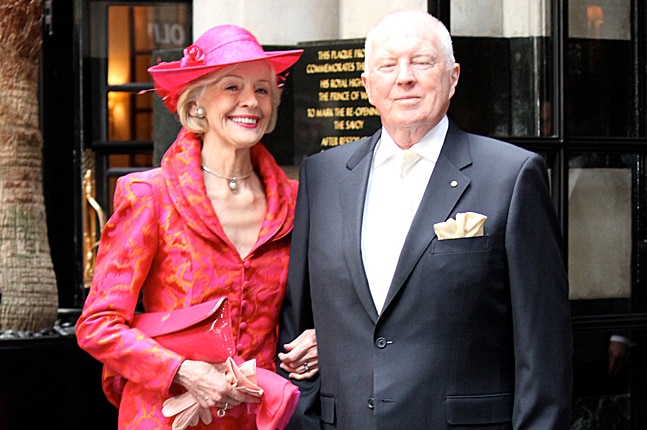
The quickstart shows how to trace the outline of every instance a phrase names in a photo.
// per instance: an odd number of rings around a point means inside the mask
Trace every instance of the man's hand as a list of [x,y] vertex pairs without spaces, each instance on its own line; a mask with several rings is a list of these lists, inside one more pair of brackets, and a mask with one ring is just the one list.
[[298,380],[304,380],[313,377],[318,371],[318,355],[315,329],[310,329],[305,331],[290,343],[284,345],[284,348],[289,352],[285,353],[279,353],[278,356],[281,361],[280,368],[289,373],[289,377]]

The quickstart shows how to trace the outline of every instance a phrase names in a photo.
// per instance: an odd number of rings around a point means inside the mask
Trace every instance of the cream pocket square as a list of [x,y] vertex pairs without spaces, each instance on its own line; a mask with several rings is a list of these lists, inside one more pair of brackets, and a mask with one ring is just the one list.
[[434,230],[439,240],[476,237],[483,236],[484,232],[484,223],[488,216],[472,212],[467,212],[465,213],[456,213],[456,219],[451,219],[451,218],[444,222],[434,224]]

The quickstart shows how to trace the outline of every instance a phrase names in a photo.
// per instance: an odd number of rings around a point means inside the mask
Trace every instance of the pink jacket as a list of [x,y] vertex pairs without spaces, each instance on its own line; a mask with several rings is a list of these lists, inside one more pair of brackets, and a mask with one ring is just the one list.
[[[119,428],[156,429],[171,428],[171,420],[160,415],[163,401],[177,391],[171,382],[184,357],[162,347],[152,339],[129,327],[141,292],[144,309],[149,312],[182,308],[227,295],[231,308],[232,326],[239,356],[245,359],[256,358],[258,367],[274,370],[277,338],[277,317],[285,291],[289,253],[289,243],[293,222],[297,182],[289,180],[264,146],[260,143],[251,149],[252,161],[266,188],[267,212],[256,244],[248,256],[241,258],[226,236],[207,196],[200,164],[201,141],[184,128],[164,157],[160,168],[124,176],[117,181],[113,214],[103,230],[92,286],[76,328],[78,345],[108,367],[108,376],[122,375],[127,380],[119,408]],[[228,411],[224,419],[215,419],[209,428],[254,428],[254,419],[241,406]],[[118,399],[109,389],[106,393],[112,402]]]

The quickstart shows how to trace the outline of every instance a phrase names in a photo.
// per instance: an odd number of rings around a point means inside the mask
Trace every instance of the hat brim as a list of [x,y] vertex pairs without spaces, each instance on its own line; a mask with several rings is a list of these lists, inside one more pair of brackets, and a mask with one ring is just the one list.
[[252,58],[247,58],[243,60],[234,59],[214,65],[180,66],[182,61],[163,62],[149,68],[148,70],[155,82],[156,89],[161,92],[171,95],[178,93],[189,83],[211,72],[227,66],[244,63],[258,61],[268,61],[272,66],[276,74],[281,73],[296,63],[304,50],[288,50],[286,51],[274,51],[266,52],[265,55]]

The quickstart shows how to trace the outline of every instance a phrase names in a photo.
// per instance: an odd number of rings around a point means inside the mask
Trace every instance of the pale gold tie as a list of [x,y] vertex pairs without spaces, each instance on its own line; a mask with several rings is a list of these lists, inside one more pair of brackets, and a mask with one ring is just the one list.
[[417,161],[421,158],[420,154],[416,153],[414,150],[408,149],[406,150],[402,150],[400,156],[401,154],[401,172],[400,174],[401,178],[404,178],[408,172]]

